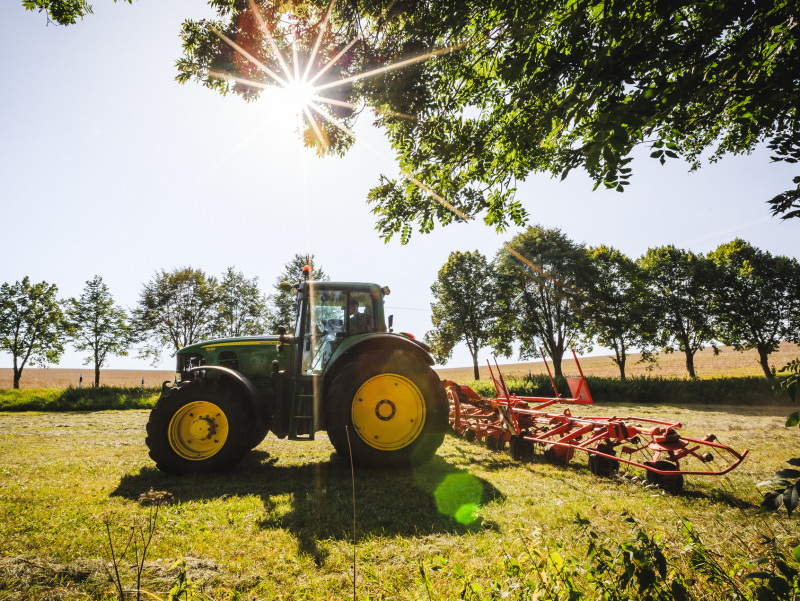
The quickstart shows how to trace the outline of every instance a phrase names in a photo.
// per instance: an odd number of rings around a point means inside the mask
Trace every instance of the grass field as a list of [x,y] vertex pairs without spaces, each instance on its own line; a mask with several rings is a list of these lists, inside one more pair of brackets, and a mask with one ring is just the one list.
[[[158,472],[147,455],[143,433],[147,411],[0,415],[0,599],[57,599],[113,596],[113,587],[104,567],[108,565],[107,522],[118,554],[134,523],[149,515],[138,499],[150,490],[170,492],[174,501],[160,511],[153,543],[145,559],[143,589],[163,599],[181,572],[174,562],[184,560],[189,578],[210,598],[308,599],[352,599],[352,563],[355,550],[357,599],[459,599],[467,582],[489,589],[493,580],[514,599],[516,580],[507,574],[509,557],[531,571],[540,553],[584,558],[587,538],[575,523],[576,513],[591,521],[595,530],[620,542],[632,538],[631,525],[621,517],[625,511],[681,565],[685,565],[681,522],[688,519],[712,551],[739,561],[756,556],[765,533],[786,548],[800,544],[796,519],[757,513],[759,497],[755,484],[770,477],[798,447],[798,430],[781,426],[791,406],[699,408],[595,407],[593,413],[635,413],[679,419],[690,436],[714,431],[725,444],[752,451],[743,465],[726,477],[687,479],[686,494],[677,498],[645,486],[634,472],[611,481],[590,475],[581,456],[566,468],[539,462],[515,463],[506,455],[449,436],[433,461],[417,470],[355,472],[356,545],[354,550],[352,488],[349,469],[336,455],[324,435],[314,442],[281,442],[270,435],[231,475],[172,477]],[[126,588],[135,588],[132,556],[120,563]],[[474,505],[474,521],[456,519],[459,508]]]
[[[589,474],[585,457],[578,456],[565,468],[536,459],[528,463],[513,462],[508,454],[448,436],[432,462],[413,470],[355,472],[355,479],[322,433],[314,442],[290,442],[270,436],[230,474],[171,477],[156,470],[144,443],[147,410],[0,414],[0,599],[58,599],[115,598],[109,540],[113,541],[120,578],[127,599],[137,599],[136,549],[139,562],[153,508],[143,503],[162,491],[172,500],[158,511],[152,541],[143,560],[140,598],[167,599],[171,590],[186,599],[353,599],[353,562],[355,557],[355,599],[566,599],[577,590],[588,599],[601,599],[608,585],[617,599],[643,598],[656,587],[684,583],[693,599],[724,599],[736,593],[743,599],[756,599],[758,586],[779,586],[785,566],[796,587],[782,598],[798,598],[797,563],[789,554],[800,542],[797,516],[759,513],[759,482],[770,479],[800,447],[800,430],[783,428],[784,419],[796,406],[773,401],[765,406],[653,405],[639,406],[602,403],[590,409],[593,415],[637,415],[681,421],[687,436],[715,433],[723,443],[751,453],[740,467],[723,477],[687,477],[685,494],[673,497],[645,484],[641,475],[631,469],[610,480]],[[705,572],[716,564],[725,578],[710,579]],[[741,354],[727,353],[737,360],[717,376],[747,361]],[[587,375],[598,375],[590,359],[583,366]],[[648,580],[664,564],[661,580]],[[760,580],[745,577],[753,573],[769,574]],[[789,360],[797,349],[781,349]],[[687,537],[687,523],[698,538]]]

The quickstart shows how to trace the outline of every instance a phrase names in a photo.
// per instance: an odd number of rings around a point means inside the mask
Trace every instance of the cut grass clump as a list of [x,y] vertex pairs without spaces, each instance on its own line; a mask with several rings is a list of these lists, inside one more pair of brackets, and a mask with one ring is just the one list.
[[153,407],[160,393],[160,388],[122,387],[100,387],[56,389],[36,389],[0,390],[0,411],[92,411],[126,409],[147,409]]

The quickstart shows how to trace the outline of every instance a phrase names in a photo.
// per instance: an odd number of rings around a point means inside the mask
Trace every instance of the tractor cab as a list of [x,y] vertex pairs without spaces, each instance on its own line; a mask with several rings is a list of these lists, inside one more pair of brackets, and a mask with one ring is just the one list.
[[324,372],[328,363],[341,342],[349,337],[386,331],[383,307],[383,296],[388,293],[388,288],[380,288],[373,284],[313,282],[304,282],[298,289],[298,317],[295,334],[296,339],[301,343],[299,373],[303,375],[318,375]]

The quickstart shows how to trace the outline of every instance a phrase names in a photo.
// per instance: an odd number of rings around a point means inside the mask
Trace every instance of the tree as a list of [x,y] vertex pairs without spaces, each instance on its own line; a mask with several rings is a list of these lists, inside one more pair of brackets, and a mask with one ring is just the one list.
[[13,285],[5,283],[0,286],[0,349],[9,352],[13,359],[13,388],[18,389],[23,369],[28,363],[35,364],[57,363],[64,350],[65,324],[62,310],[56,297],[57,286],[43,282],[32,284],[27,276]]
[[500,281],[502,312],[499,337],[505,340],[498,345],[498,350],[510,351],[511,338],[515,337],[520,345],[520,359],[540,356],[539,344],[552,359],[556,376],[562,376],[561,364],[565,349],[571,348],[581,351],[589,347],[589,342],[584,334],[582,311],[585,301],[585,291],[589,287],[593,277],[593,269],[584,246],[575,243],[559,230],[535,226],[518,235],[499,252],[496,259],[497,268],[501,276]]
[[594,265],[595,277],[587,294],[582,313],[586,321],[589,335],[595,338],[600,345],[614,351],[613,361],[619,367],[621,380],[626,380],[625,366],[630,349],[638,348],[643,356],[639,362],[652,360],[652,347],[656,334],[651,298],[639,266],[615,248],[604,246],[589,248],[588,253]]
[[717,351],[714,341],[715,333],[711,317],[712,290],[717,284],[717,272],[712,262],[700,255],[671,246],[651,248],[640,260],[653,299],[659,334],[659,342],[667,353],[677,349],[684,353],[688,376],[695,379],[694,355],[708,343]]
[[[325,4],[320,0],[275,5],[260,2],[257,16],[249,3],[212,0],[220,18],[213,23],[187,21],[183,28],[184,56],[178,63],[180,82],[195,79],[223,93],[234,91],[249,99],[276,82],[269,72],[285,77],[272,43],[280,48],[291,72],[296,59],[304,68],[314,53],[310,74],[320,73],[333,57],[340,56],[315,83],[320,96],[374,108],[408,177],[401,181],[383,177],[370,194],[382,236],[398,234],[407,242],[414,221],[422,232],[430,231],[437,220],[443,224],[481,216],[497,229],[526,222],[527,214],[515,196],[517,181],[536,171],[565,177],[575,168],[585,168],[597,185],[622,191],[630,181],[632,153],[638,147],[648,147],[657,161],[684,157],[695,170],[703,155],[714,161],[728,154],[748,153],[765,141],[774,152],[773,160],[800,161],[800,57],[795,3],[784,0],[713,2],[694,0],[633,0],[623,3],[587,0],[569,3],[526,0],[510,2],[419,0],[404,3],[339,1],[324,20]],[[800,218],[799,185],[771,200],[774,213]],[[317,123],[306,122],[307,130],[322,129],[322,134],[305,138],[324,147],[323,139],[338,136],[338,127],[315,111]],[[337,104],[335,116],[349,126],[355,117],[352,109]],[[384,67],[428,53],[428,58],[395,70]],[[266,68],[260,68],[229,42],[236,44]],[[412,181],[411,177],[437,193],[438,199]],[[330,144],[330,151],[344,151],[346,144]],[[268,25],[269,37],[258,23],[263,17]]]
[[437,279],[431,287],[435,302],[431,304],[434,329],[426,333],[425,337],[437,362],[443,363],[450,357],[456,344],[464,340],[472,357],[475,380],[479,380],[478,351],[496,338],[499,312],[498,297],[498,285],[493,269],[485,257],[477,250],[473,252],[453,252],[438,273]]
[[80,352],[90,352],[84,360],[84,364],[94,364],[94,387],[99,386],[100,369],[106,362],[108,356],[127,356],[129,347],[134,341],[133,331],[128,321],[128,317],[125,310],[115,304],[109,291],[101,276],[97,275],[87,283],[79,299],[71,298],[66,302],[66,320],[74,347]]
[[216,336],[225,338],[263,334],[267,328],[267,324],[273,319],[267,308],[267,299],[258,286],[258,276],[248,280],[242,272],[235,271],[234,267],[228,267],[219,283],[218,296],[217,316],[214,331]]
[[[92,6],[85,0],[23,0],[22,3],[25,8],[31,11],[35,10],[46,13],[48,22],[53,22],[60,25],[72,25],[85,16],[93,13]],[[133,0],[122,0],[131,4]]]
[[274,285],[275,293],[269,296],[274,321],[273,326],[284,326],[291,329],[296,321],[296,299],[288,292],[281,290],[280,286],[282,282],[295,283],[303,277],[303,268],[307,266],[311,267],[311,280],[326,281],[330,278],[322,269],[315,266],[313,254],[295,254],[293,258],[286,264],[283,271],[276,280]]
[[212,276],[207,276],[202,270],[185,267],[168,272],[164,270],[154,276],[151,281],[145,284],[134,312],[134,319],[137,330],[147,343],[141,355],[151,357],[156,364],[164,347],[169,347],[174,351],[212,336],[217,315],[218,293],[217,280]]
[[767,379],[774,379],[775,375],[769,365],[769,355],[777,350],[781,341],[800,342],[800,265],[796,260],[759,250],[743,240],[738,238],[729,243],[721,245],[708,256],[720,269],[721,278],[720,285],[714,288],[714,314],[717,325],[717,336],[724,344],[733,346],[738,352],[756,348],[760,365]]

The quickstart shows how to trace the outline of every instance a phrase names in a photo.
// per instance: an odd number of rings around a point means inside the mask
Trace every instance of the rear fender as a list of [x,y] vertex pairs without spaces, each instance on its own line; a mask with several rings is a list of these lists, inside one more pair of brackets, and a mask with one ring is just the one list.
[[359,355],[385,351],[402,351],[410,354],[420,359],[423,363],[431,366],[435,363],[430,354],[419,343],[402,335],[387,333],[374,333],[347,340],[351,344],[341,344],[327,365],[323,383],[325,391],[340,369]]

